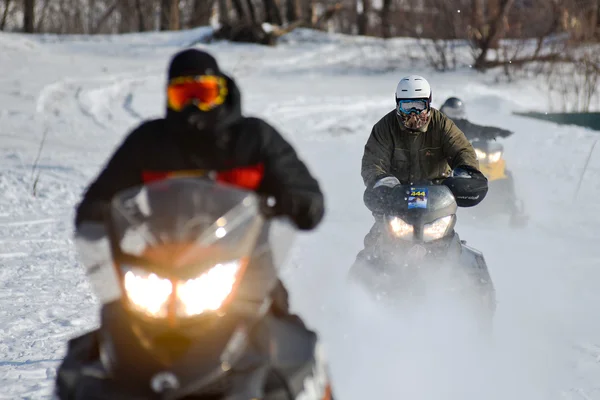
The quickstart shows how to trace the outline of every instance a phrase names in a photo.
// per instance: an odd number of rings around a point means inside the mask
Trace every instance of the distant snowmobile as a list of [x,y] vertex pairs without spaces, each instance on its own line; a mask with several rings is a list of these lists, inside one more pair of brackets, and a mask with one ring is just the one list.
[[[257,194],[208,181],[185,178],[178,178],[126,190],[117,194],[111,204],[106,225],[110,237],[92,239],[78,245],[80,249],[87,245],[92,256],[100,257],[108,250],[121,295],[118,300],[107,302],[104,297],[107,281],[106,275],[89,273],[92,285],[103,303],[100,328],[69,341],[67,354],[57,372],[55,398],[62,400],[105,399],[215,399],[333,400],[327,371],[316,334],[305,328],[301,322],[276,317],[266,311],[270,308],[272,288],[277,280],[277,272],[270,263],[252,263],[251,256],[270,253],[277,266],[289,248],[292,227],[281,220],[264,218],[265,203]],[[276,234],[264,228],[278,229]]]
[[489,182],[489,192],[484,202],[478,207],[460,212],[466,216],[486,220],[490,215],[506,214],[510,215],[510,225],[514,227],[521,227],[527,224],[528,218],[525,214],[523,203],[518,197],[515,192],[513,175],[506,169],[506,162],[503,156],[503,146],[495,141],[500,137],[504,138],[514,135],[512,131],[496,127],[479,125],[471,122],[467,119],[466,108],[463,101],[455,97],[449,97],[440,108],[440,111],[450,117],[471,143],[477,155],[481,172],[485,175]]
[[506,162],[503,157],[504,147],[494,139],[476,138],[471,140],[473,146],[478,158],[481,172],[485,175],[489,182],[489,192],[487,198],[480,206],[473,209],[469,209],[465,214],[478,218],[486,218],[487,216],[499,214],[508,214],[510,217],[510,225],[514,227],[521,227],[527,224],[528,218],[525,214],[524,209],[523,202],[518,199],[514,187],[514,180],[512,174],[506,167]]
[[456,222],[457,202],[449,187],[431,182],[421,184],[405,185],[400,190],[395,188],[390,199],[379,205],[374,205],[369,198],[364,199],[370,210],[379,209],[386,223],[385,231],[382,235],[377,248],[376,260],[369,264],[355,263],[349,274],[350,279],[366,287],[368,291],[382,298],[395,302],[420,296],[426,296],[433,290],[439,290],[439,286],[431,287],[430,283],[441,277],[448,291],[463,296],[481,318],[483,329],[490,329],[496,306],[494,286],[482,253],[466,245],[454,230]]

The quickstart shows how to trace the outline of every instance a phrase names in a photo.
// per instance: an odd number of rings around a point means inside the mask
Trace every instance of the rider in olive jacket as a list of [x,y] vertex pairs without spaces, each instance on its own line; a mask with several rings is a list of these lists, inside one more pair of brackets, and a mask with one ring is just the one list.
[[[384,193],[397,185],[415,183],[423,180],[440,182],[451,176],[452,170],[461,170],[472,178],[463,189],[453,190],[459,206],[468,207],[476,205],[483,200],[487,192],[487,178],[480,172],[476,154],[470,142],[452,120],[439,111],[431,107],[431,86],[422,76],[413,75],[401,79],[396,90],[396,109],[391,111],[375,124],[365,146],[362,161],[361,175],[366,186],[365,197],[373,197]],[[380,216],[373,208],[375,223],[365,238],[364,242],[365,248],[358,254],[356,262],[368,262],[376,249],[382,226]]]
[[401,183],[407,183],[424,179],[431,180],[448,177],[451,169],[460,166],[466,166],[478,171],[478,162],[473,148],[461,130],[448,118],[438,110],[430,108],[428,121],[419,130],[411,130],[402,125],[401,118],[394,109],[373,126],[372,132],[365,146],[362,161],[362,175],[364,182],[367,187],[373,186],[376,182],[387,176],[396,177]]

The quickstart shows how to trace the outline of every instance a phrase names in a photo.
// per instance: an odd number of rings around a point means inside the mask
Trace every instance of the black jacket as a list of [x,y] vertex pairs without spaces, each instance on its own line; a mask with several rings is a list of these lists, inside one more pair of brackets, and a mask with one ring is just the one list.
[[458,128],[464,133],[468,140],[472,141],[476,139],[487,141],[494,140],[498,137],[508,137],[514,133],[511,131],[495,127],[478,125],[471,122],[466,119],[453,119],[453,121]]
[[101,221],[108,203],[118,191],[184,172],[188,175],[203,176],[226,182],[264,194],[273,196],[282,206],[289,205],[280,211],[290,216],[301,229],[312,229],[320,222],[324,213],[324,199],[318,183],[290,145],[275,129],[261,119],[242,116],[240,93],[232,79],[228,79],[229,93],[226,103],[220,107],[219,116],[209,128],[202,131],[193,128],[167,112],[167,118],[145,121],[128,135],[96,179],[87,189],[76,213],[76,226],[85,221]]

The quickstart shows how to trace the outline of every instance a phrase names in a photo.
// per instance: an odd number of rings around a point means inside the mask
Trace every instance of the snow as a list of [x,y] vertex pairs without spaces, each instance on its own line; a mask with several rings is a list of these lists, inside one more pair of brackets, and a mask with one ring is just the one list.
[[[487,399],[600,399],[600,270],[599,236],[600,148],[595,149],[576,200],[575,190],[591,147],[600,135],[580,127],[564,126],[511,115],[512,110],[544,110],[550,102],[539,80],[494,84],[495,73],[480,75],[468,69],[444,74],[431,72],[419,59],[418,44],[406,39],[384,40],[346,37],[298,30],[277,47],[217,43],[205,45],[240,82],[246,113],[260,116],[282,130],[320,180],[327,196],[328,213],[318,231],[299,235],[292,257],[282,275],[291,292],[292,305],[323,337],[338,398]],[[0,34],[0,62],[5,73],[0,80],[0,302],[0,398],[49,398],[56,366],[65,352],[66,340],[97,325],[97,305],[72,246],[73,210],[83,190],[127,132],[143,119],[164,113],[164,74],[170,55],[207,33],[205,28],[185,32],[134,34],[115,36],[71,36]],[[432,303],[415,309],[387,310],[345,281],[347,272],[373,220],[362,203],[361,156],[372,125],[393,107],[393,92],[400,76],[420,73],[431,81],[437,106],[448,96],[458,95],[466,101],[472,121],[511,129],[517,133],[503,141],[506,159],[532,221],[523,230],[510,230],[504,220],[474,223],[459,219],[458,233],[486,256],[499,300],[494,347],[488,348],[461,332],[467,317],[459,305]]]

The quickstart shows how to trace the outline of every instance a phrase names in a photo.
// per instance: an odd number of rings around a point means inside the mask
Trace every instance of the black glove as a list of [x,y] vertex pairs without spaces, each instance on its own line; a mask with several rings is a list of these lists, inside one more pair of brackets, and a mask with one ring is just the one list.
[[367,188],[363,195],[363,201],[366,207],[372,212],[378,214],[383,214],[388,213],[392,205],[392,201],[394,198],[394,191],[397,188],[403,188],[399,185],[395,187],[384,186],[380,186],[376,188]]
[[322,221],[325,211],[323,194],[310,191],[294,191],[284,193],[280,195],[274,208],[280,214],[289,216],[300,230],[312,230]]
[[460,171],[460,173],[450,177],[446,179],[441,183],[449,187],[455,197],[458,207],[471,207],[477,205],[485,198],[488,191],[488,180],[481,172],[474,168],[467,166],[458,166],[453,170],[457,172]]
[[500,129],[500,135],[498,136],[504,137],[504,138],[509,136],[513,134],[515,132],[509,131],[511,130],[506,130],[502,129],[501,131]]

